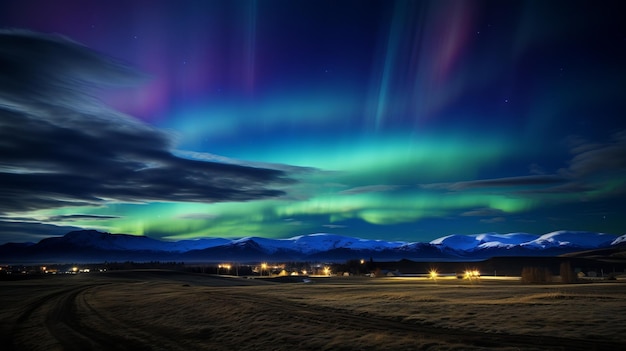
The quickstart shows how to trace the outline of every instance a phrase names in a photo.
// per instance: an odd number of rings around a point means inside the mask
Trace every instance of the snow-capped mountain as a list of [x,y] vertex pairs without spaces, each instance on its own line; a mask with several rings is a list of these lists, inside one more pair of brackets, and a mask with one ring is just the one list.
[[590,249],[604,247],[619,242],[615,235],[600,233],[576,231],[556,231],[539,236],[525,233],[512,233],[506,234],[490,233],[471,235],[451,235],[436,239],[430,242],[430,244],[446,249],[454,251],[473,251],[487,249],[511,249],[517,247],[538,250],[552,248],[571,248]]
[[233,261],[276,260],[341,260],[372,257],[388,260],[408,259],[417,260],[442,259],[446,260],[481,259],[498,256],[549,256],[584,250],[621,246],[626,243],[626,235],[620,236],[592,232],[558,231],[545,234],[540,236],[526,233],[511,233],[507,234],[489,233],[470,235],[451,235],[439,238],[427,243],[363,239],[324,233],[305,235],[284,239],[249,237],[233,240],[219,238],[175,241],[162,241],[143,236],[103,233],[91,230],[71,232],[61,237],[51,237],[31,245],[8,244],[0,245],[0,263],[39,261],[71,261],[126,260],[143,261],[158,260],[195,261],[214,261],[229,260]]
[[328,251],[335,249],[366,250],[376,250],[395,249],[408,243],[400,241],[390,242],[378,240],[363,239],[324,233],[315,233],[317,234],[303,235],[285,239],[272,239],[256,237],[249,237],[233,241],[232,244],[238,244],[249,241],[253,241],[257,243],[269,252],[273,253],[282,250],[291,250],[306,254],[310,254]]

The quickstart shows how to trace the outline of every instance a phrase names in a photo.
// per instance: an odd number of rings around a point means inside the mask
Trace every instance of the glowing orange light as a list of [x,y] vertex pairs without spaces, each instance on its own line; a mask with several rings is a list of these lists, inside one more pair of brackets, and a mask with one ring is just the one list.
[[480,272],[477,270],[466,270],[465,273],[465,279],[475,279],[480,277]]

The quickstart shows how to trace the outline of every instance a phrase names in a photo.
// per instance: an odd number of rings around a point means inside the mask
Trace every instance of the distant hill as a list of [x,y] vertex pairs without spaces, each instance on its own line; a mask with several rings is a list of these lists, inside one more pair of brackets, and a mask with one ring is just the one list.
[[143,236],[104,233],[92,230],[70,232],[63,236],[46,238],[37,243],[11,243],[0,245],[0,264],[29,263],[45,262],[50,263],[77,262],[130,261],[143,262],[154,261],[212,262],[225,261],[251,262],[256,261],[333,261],[337,262],[358,258],[373,258],[379,261],[408,259],[414,261],[477,261],[491,258],[516,256],[543,257],[565,255],[580,255],[584,252],[623,257],[626,245],[626,237],[592,232],[558,231],[539,236],[525,233],[514,233],[508,234],[488,233],[472,235],[453,235],[442,237],[427,243],[363,239],[324,233],[306,235],[283,239],[272,239],[256,237],[249,237],[233,240],[217,238],[175,241],[163,241]]
[[626,260],[626,242],[623,241],[616,244],[614,242],[610,247],[606,248],[594,249],[590,250],[580,251],[569,253],[562,255],[564,257],[581,258],[585,258],[608,261],[622,261]]

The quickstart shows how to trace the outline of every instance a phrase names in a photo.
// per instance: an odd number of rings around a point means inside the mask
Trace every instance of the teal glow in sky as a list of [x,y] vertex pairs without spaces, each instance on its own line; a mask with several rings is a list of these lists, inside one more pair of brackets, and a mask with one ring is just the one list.
[[0,90],[1,136],[0,184],[0,241],[33,241],[78,227],[167,239],[257,236],[279,238],[321,232],[388,240],[427,241],[449,234],[528,232],[538,234],[564,229],[623,234],[626,185],[626,25],[618,2],[540,1],[111,1],[100,2],[32,0],[0,3],[0,27],[28,32],[3,31],[0,41],[0,61],[10,63],[0,69],[0,82],[17,82]]

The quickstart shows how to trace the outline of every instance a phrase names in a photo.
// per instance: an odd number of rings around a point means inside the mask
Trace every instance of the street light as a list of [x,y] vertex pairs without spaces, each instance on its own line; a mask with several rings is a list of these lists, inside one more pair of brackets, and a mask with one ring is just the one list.
[[[261,266],[261,276],[263,275],[263,271],[267,269],[267,263],[262,263]],[[269,277],[269,272],[268,275]]]

